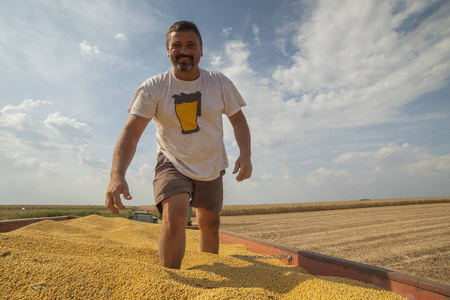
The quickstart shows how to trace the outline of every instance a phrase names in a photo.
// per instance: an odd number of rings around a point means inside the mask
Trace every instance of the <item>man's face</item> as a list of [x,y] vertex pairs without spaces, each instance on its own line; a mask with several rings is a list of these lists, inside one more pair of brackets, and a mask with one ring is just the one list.
[[198,36],[195,32],[191,31],[182,31],[178,32],[171,32],[167,50],[168,51],[168,55],[177,73],[181,73],[194,71],[197,72],[197,68],[202,54],[202,45],[200,44],[200,40]]

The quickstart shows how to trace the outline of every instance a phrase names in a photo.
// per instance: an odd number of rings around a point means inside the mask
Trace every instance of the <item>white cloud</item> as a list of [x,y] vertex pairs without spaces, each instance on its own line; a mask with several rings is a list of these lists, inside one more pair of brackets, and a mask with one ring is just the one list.
[[0,140],[2,143],[4,148],[10,147],[14,147],[20,144],[30,145],[37,148],[44,148],[48,147],[49,139],[43,131],[42,124],[42,120],[49,111],[53,110],[52,103],[45,101],[38,100],[38,101],[27,99],[22,104],[15,106],[11,105],[7,105],[0,109]]
[[286,50],[287,39],[284,37],[277,37],[273,43],[273,44],[277,50],[281,52],[283,55],[288,56],[288,54]]
[[283,177],[286,180],[290,180],[291,178],[291,173],[294,171],[291,169],[286,169],[282,167]]
[[255,40],[258,46],[259,45],[261,44],[259,36],[260,28],[255,24],[253,24],[252,27],[253,33],[255,37]]
[[[214,53],[207,51],[209,64],[232,79],[248,104],[243,110],[251,128],[254,171],[252,179],[245,183],[236,183],[230,168],[225,179],[229,204],[246,203],[346,200],[360,194],[360,198],[407,196],[433,196],[433,191],[448,191],[450,155],[445,154],[447,149],[445,125],[446,109],[436,114],[425,101],[412,102],[418,97],[446,85],[449,77],[449,4],[444,1],[366,1],[359,3],[347,1],[294,1],[288,5],[275,5],[275,12],[260,11],[258,16],[239,11],[235,19],[219,20],[218,24],[236,24],[227,28],[213,26],[201,29],[206,39],[218,32],[223,38],[213,42]],[[166,68],[169,62],[156,53],[165,54],[164,43],[161,39],[171,17],[148,3],[137,6],[120,2],[84,1],[75,2],[31,2],[28,11],[11,4],[15,11],[3,15],[5,29],[0,36],[0,68],[6,70],[2,76],[5,96],[0,116],[0,160],[2,184],[7,193],[28,200],[39,194],[44,204],[64,196],[77,201],[103,201],[113,146],[125,118],[123,102],[144,77]],[[127,174],[136,203],[152,203],[151,182],[154,167],[149,163],[148,150],[155,152],[154,126],[150,126]],[[239,153],[231,126],[225,119],[225,140],[231,166]],[[11,99],[23,99],[37,93],[54,102],[27,100],[17,105],[8,105]],[[276,26],[268,31],[255,24],[264,18]],[[437,3],[442,3],[434,12],[422,13]],[[19,191],[24,181],[32,192]],[[426,115],[416,107],[427,104]],[[155,56],[145,50],[154,46]],[[106,106],[112,111],[100,115]],[[60,15],[67,16],[62,27]],[[270,48],[269,33],[275,45]],[[256,42],[268,47],[254,47]],[[403,111],[415,114],[413,119]]]
[[[319,155],[338,147],[346,147],[342,144],[331,145],[324,139],[343,132],[341,128],[354,128],[352,132],[357,132],[356,128],[374,124],[405,122],[407,116],[401,115],[401,108],[421,95],[444,85],[449,72],[448,54],[441,50],[450,41],[446,36],[446,28],[435,28],[433,41],[425,40],[423,31],[430,30],[433,19],[425,20],[417,32],[411,32],[399,37],[392,29],[399,25],[406,16],[392,16],[389,9],[377,2],[365,9],[372,12],[357,18],[359,7],[354,8],[356,12],[350,9],[350,3],[340,10],[332,4],[319,6],[310,20],[296,36],[296,41],[301,41],[302,50],[293,56],[293,65],[288,68],[279,68],[274,75],[274,81],[261,77],[252,70],[249,61],[252,54],[247,44],[238,40],[227,41],[223,54],[217,53],[222,71],[233,80],[250,107],[243,109],[251,127],[253,152],[259,154],[253,158],[255,167],[253,179],[255,183],[264,182],[266,195],[255,193],[256,197],[269,197],[283,189],[283,201],[296,198],[305,201],[317,199],[344,200],[355,198],[383,198],[413,196],[441,196],[442,188],[432,190],[437,186],[445,185],[445,178],[449,177],[449,155],[434,156],[425,148],[403,144],[390,143],[372,152],[353,151],[338,155],[328,161]],[[333,9],[338,9],[336,22],[344,19],[343,24],[332,24],[321,34],[326,13],[330,14]],[[235,151],[232,129],[226,126],[225,133],[229,153]],[[230,194],[236,196],[245,189],[230,182],[227,186]],[[338,53],[332,53],[334,49],[349,47],[354,46]],[[320,151],[310,148],[311,143],[316,147],[324,147]],[[367,27],[363,30],[352,28],[360,26]],[[353,15],[345,17],[346,9]],[[443,118],[437,114],[430,118]],[[353,138],[360,138],[359,133]],[[368,31],[367,26],[374,29]]]
[[2,114],[2,120],[1,118],[2,126],[3,128],[8,127],[14,128],[17,130],[23,131],[29,128],[32,128],[33,126],[31,118],[25,113],[16,113],[14,114]]
[[60,112],[55,112],[57,113],[50,114],[47,118],[43,123],[46,127],[52,130],[58,136],[65,139],[69,140],[81,138],[82,139],[88,139],[92,138],[93,134],[91,130],[87,124],[79,122],[74,119],[68,117],[62,116]]
[[241,41],[234,40],[227,43],[225,47],[225,54],[228,60],[231,67],[227,68],[226,71],[229,76],[241,76],[252,75],[253,71],[249,68],[248,59],[250,55],[250,51],[248,49],[248,45],[247,45]]
[[[334,159],[332,163],[339,165],[340,169],[330,169],[321,167],[308,174],[306,181],[309,186],[317,188],[358,190],[362,188],[379,198],[396,196],[389,196],[390,193],[418,194],[424,196],[443,196],[440,190],[433,190],[434,187],[447,185],[450,174],[450,154],[439,156],[431,155],[427,148],[412,146],[406,143],[401,146],[391,143],[374,151],[345,153]],[[366,198],[362,194],[360,198]]]
[[150,178],[153,176],[154,172],[154,170],[155,166],[148,163],[145,163],[140,167],[138,171],[138,175],[144,178]]
[[34,115],[39,114],[37,115],[42,114],[48,111],[53,109],[53,105],[52,103],[48,101],[44,101],[40,100],[34,101],[31,99],[25,99],[24,102],[19,105],[15,106],[11,105],[5,105],[1,110],[2,113],[9,114],[13,114],[24,113]]
[[123,33],[117,33],[115,36],[116,39],[124,41],[127,41],[127,38],[125,34]]
[[91,145],[87,144],[83,144],[83,145],[78,146],[78,161],[80,165],[85,165],[90,166],[90,167],[99,169],[106,170],[110,168],[110,165],[104,160],[106,159],[94,159],[93,156],[94,147]]
[[371,166],[376,165],[391,166],[395,166],[417,162],[428,158],[428,155],[425,150],[417,147],[411,147],[407,142],[401,146],[391,143],[382,147],[375,152],[348,152],[332,160],[334,164],[350,164],[367,165]]
[[321,166],[320,168],[309,174],[306,180],[307,184],[311,186],[318,187],[323,187],[329,185],[343,185],[349,184],[353,185],[355,183],[351,180],[347,171],[343,170],[328,170]]
[[36,157],[30,156],[34,153],[25,153],[21,151],[13,151],[0,149],[0,165],[3,171],[8,173],[10,177],[13,176],[17,173],[22,174],[24,171],[30,173],[42,174],[48,176],[61,175],[61,173],[58,169],[58,163],[45,162],[40,159]]
[[53,178],[57,176],[62,177],[64,174],[60,169],[58,164],[53,162],[49,162],[47,161],[45,162],[41,162],[39,165],[39,170],[40,175],[47,177]]
[[[47,101],[34,101],[29,99],[18,105],[7,105],[1,108],[0,129],[0,139],[2,146],[0,150],[0,176],[8,194],[12,197],[18,197],[17,201],[26,204],[30,199],[44,203],[59,203],[55,201],[89,201],[89,199],[79,199],[80,195],[90,192],[94,189],[92,185],[101,183],[106,186],[105,180],[109,167],[104,158],[97,158],[93,144],[93,132],[87,124],[65,116],[55,110],[52,103]],[[90,179],[82,179],[87,176]],[[62,196],[66,200],[61,200]]]
[[81,41],[83,42],[79,43],[79,47],[82,53],[86,55],[95,55],[100,54],[100,50],[99,50],[98,46],[94,45],[90,45],[87,41]]
[[217,69],[219,68],[223,65],[223,61],[221,56],[219,55],[213,55],[211,58],[211,62],[210,62],[213,67]]
[[[77,154],[83,143],[92,141],[93,137],[93,133],[90,127],[85,123],[79,122],[75,119],[64,116],[59,112],[54,112],[53,103],[46,101],[34,101],[29,99],[16,106],[8,105],[1,109],[0,128],[2,129],[0,137],[4,149],[15,152],[22,148],[20,157],[36,157],[36,149],[46,151],[41,153],[44,157],[46,152],[59,151],[68,151],[72,153]],[[42,157],[37,160],[44,163],[46,158]]]
[[[320,5],[308,22],[302,26],[295,39],[300,40],[302,48],[293,58],[293,65],[289,68],[279,68],[274,74],[275,80],[261,77],[253,71],[249,63],[251,53],[247,44],[239,40],[232,40],[225,43],[223,53],[216,53],[212,61],[213,67],[219,67],[236,85],[251,109],[243,108],[252,130],[252,144],[258,151],[267,152],[288,147],[292,149],[302,147],[320,139],[314,132],[318,130],[358,127],[387,122],[404,122],[407,117],[400,114],[404,105],[421,95],[443,85],[450,66],[450,59],[446,59],[447,54],[427,42],[421,43],[426,46],[419,57],[409,54],[407,63],[403,57],[407,51],[414,52],[420,38],[412,36],[407,50],[403,49],[403,43],[391,28],[400,22],[391,20],[393,24],[390,28],[386,18],[393,18],[389,6],[385,7],[381,4],[375,3],[367,10],[381,10],[376,14],[368,12],[362,16],[357,15],[359,7],[351,9],[350,2],[337,10],[336,23],[327,27],[328,32],[319,34],[327,22],[320,22],[335,9],[334,4]],[[234,140],[232,130],[226,126],[225,138],[230,141]],[[359,21],[361,26],[373,26],[375,30],[356,29],[354,23]],[[428,53],[433,57],[438,54],[434,61],[422,58]],[[354,47],[338,53],[334,50],[350,46]],[[411,73],[409,69],[416,65],[421,67]],[[435,36],[442,35],[442,29],[436,29]],[[386,59],[390,63],[384,64],[378,59]],[[429,117],[438,118],[443,116],[435,115]],[[436,69],[436,73],[425,71]],[[303,62],[308,69],[303,70]],[[333,72],[341,75],[334,77]],[[304,90],[300,89],[296,85],[301,85]],[[447,42],[443,37],[441,43]],[[358,83],[358,79],[366,81]]]
[[261,180],[264,181],[272,181],[277,179],[276,176],[270,173],[263,173],[261,176]]
[[421,95],[446,85],[450,70],[450,41],[449,35],[450,21],[446,16],[450,11],[450,6],[442,7],[441,12],[423,20],[415,30],[400,34],[395,29],[406,20],[411,13],[421,8],[417,0],[414,5],[409,5],[403,12],[393,15],[390,2],[372,1],[368,2],[340,1],[321,1],[307,23],[301,24],[294,39],[298,52],[292,56],[292,65],[278,68],[273,76],[280,88],[295,95],[292,108],[298,115],[311,114],[318,120],[315,124],[320,127],[343,127],[368,125],[399,118],[399,109]]
[[226,28],[223,28],[222,31],[222,35],[226,37],[228,37],[230,34],[232,30],[232,28],[230,27]]
[[23,152],[17,151],[12,151],[0,149],[0,162],[3,168],[9,168],[13,167],[18,169],[22,169],[35,168],[39,165],[39,161],[36,158],[32,157],[25,156]]
[[[258,74],[254,72],[250,66],[249,61],[251,53],[247,44],[238,40],[233,40],[226,43],[223,55],[221,55],[222,67],[221,71],[233,81],[244,98],[248,105],[249,109],[245,108],[243,109],[249,123],[252,133],[252,145],[259,151],[268,152],[285,147],[296,147],[300,143],[308,142],[303,137],[307,129],[318,124],[309,120],[315,116],[308,116],[308,110],[294,101],[284,101],[285,93],[276,86],[271,80],[263,78],[258,78]],[[231,141],[234,139],[233,132],[228,123],[225,123],[225,136],[226,140]]]

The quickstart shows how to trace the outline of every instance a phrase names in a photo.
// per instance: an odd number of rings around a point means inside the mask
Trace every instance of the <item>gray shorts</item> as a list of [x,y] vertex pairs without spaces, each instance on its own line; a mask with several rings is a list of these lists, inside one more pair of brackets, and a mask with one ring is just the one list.
[[193,207],[204,208],[212,211],[219,212],[222,210],[223,202],[223,180],[222,178],[225,173],[224,169],[218,178],[211,181],[200,181],[194,180],[180,173],[168,159],[160,152],[157,157],[157,163],[155,167],[155,176],[153,181],[155,204],[161,214],[162,212],[162,201],[167,198],[185,192],[189,193],[191,200],[189,205]]

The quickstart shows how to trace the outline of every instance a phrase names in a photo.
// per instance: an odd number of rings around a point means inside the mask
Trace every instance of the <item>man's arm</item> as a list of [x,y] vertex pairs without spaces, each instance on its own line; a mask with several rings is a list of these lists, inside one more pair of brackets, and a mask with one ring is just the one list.
[[118,215],[119,213],[118,208],[125,211],[125,208],[121,201],[120,194],[122,194],[126,200],[131,200],[132,198],[129,192],[128,185],[125,179],[125,173],[133,158],[140,138],[147,125],[152,120],[134,115],[130,115],[125,125],[124,126],[114,149],[113,158],[110,176],[110,182],[107,191],[105,204],[113,214]]
[[236,178],[237,181],[242,181],[251,177],[252,172],[251,153],[251,139],[250,132],[245,116],[241,110],[233,115],[228,117],[233,127],[234,131],[235,138],[240,150],[240,155],[236,161],[234,170],[232,174],[236,174],[239,170],[239,172]]

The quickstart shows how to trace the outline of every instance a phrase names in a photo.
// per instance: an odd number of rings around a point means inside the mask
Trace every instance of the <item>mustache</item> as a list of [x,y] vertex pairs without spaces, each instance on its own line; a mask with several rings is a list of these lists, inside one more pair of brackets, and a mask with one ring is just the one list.
[[181,58],[188,58],[192,60],[194,59],[194,57],[189,55],[181,54],[179,55],[177,55],[176,58],[177,60]]

